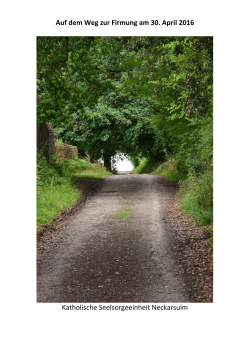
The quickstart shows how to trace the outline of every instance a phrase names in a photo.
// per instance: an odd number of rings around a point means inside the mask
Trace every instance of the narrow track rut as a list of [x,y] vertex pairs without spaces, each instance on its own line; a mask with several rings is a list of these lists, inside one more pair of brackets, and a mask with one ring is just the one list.
[[[60,240],[50,251],[43,256],[37,267],[37,302],[54,302],[73,303],[114,302],[118,303],[127,302],[166,302],[170,303],[179,302],[189,302],[189,296],[182,277],[178,272],[178,268],[171,250],[171,231],[164,218],[167,211],[170,187],[162,177],[148,174],[138,175],[120,171],[121,175],[113,175],[106,178],[99,189],[90,200],[88,200],[81,212],[75,216],[65,230],[61,231]],[[135,204],[127,207],[132,209],[131,218],[114,218],[114,215],[120,212],[125,202]]]

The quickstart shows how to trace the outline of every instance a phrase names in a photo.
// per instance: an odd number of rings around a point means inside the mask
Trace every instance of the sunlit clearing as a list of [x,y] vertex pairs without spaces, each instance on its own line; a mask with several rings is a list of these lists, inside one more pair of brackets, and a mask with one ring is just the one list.
[[115,166],[116,170],[121,171],[129,171],[133,170],[133,166],[131,162],[132,161],[130,161],[126,158],[124,158],[123,161],[119,160],[116,164]]

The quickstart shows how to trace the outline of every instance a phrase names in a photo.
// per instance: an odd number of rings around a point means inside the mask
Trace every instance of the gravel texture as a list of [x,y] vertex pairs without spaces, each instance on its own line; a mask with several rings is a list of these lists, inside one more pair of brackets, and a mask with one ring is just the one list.
[[[196,301],[191,283],[187,278],[185,271],[180,271],[179,260],[181,254],[174,251],[173,232],[168,216],[169,205],[177,188],[175,183],[168,182],[160,176],[148,174],[138,175],[120,171],[120,175],[112,175],[102,180],[96,181],[94,186],[89,182],[88,189],[96,190],[68,219],[53,231],[39,237],[38,245],[37,266],[37,302],[103,303],[112,302],[120,303],[131,302],[162,302],[171,303]],[[114,218],[124,207],[131,208],[131,218]],[[135,205],[124,205],[125,201]]]

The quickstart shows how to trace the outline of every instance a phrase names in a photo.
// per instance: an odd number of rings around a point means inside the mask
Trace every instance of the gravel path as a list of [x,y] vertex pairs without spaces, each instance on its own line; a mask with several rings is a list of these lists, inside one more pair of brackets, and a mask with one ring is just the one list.
[[[37,302],[101,302],[169,302],[189,302],[189,296],[182,277],[178,272],[178,268],[171,250],[171,231],[164,217],[166,213],[170,196],[171,186],[160,176],[147,174],[138,175],[120,171],[120,175],[113,175],[106,178],[99,189],[80,212],[72,219],[70,224],[61,232],[56,245],[42,257],[37,266]],[[114,219],[113,215],[119,213],[125,206],[132,209],[131,218],[126,219],[118,218]],[[125,202],[135,204],[123,206]]]

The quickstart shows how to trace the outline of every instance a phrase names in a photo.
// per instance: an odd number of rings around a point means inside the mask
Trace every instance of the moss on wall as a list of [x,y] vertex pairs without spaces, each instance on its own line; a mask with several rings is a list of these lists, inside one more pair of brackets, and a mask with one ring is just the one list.
[[56,149],[56,155],[62,163],[65,159],[74,159],[76,158],[78,154],[78,150],[76,146],[69,145],[61,143],[57,143],[56,141],[55,145]]

